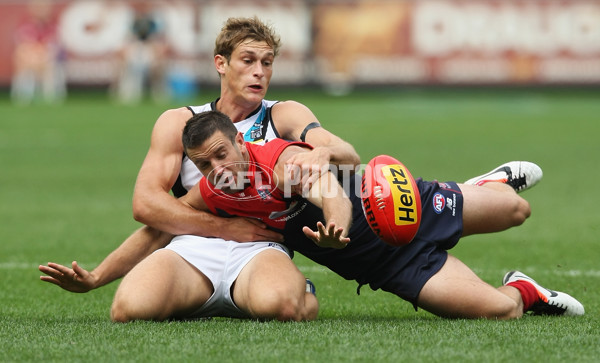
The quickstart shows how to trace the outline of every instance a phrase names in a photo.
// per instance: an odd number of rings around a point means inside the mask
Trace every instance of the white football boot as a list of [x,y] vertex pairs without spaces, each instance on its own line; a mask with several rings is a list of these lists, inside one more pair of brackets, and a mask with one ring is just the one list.
[[510,185],[516,192],[521,192],[534,186],[542,179],[543,173],[541,168],[537,165],[533,163],[525,161],[513,161],[501,165],[493,170],[485,174],[467,180],[464,184],[477,185],[482,185],[488,182],[500,182]]
[[535,315],[554,315],[577,316],[584,315],[585,311],[583,305],[574,298],[567,294],[562,292],[550,290],[541,286],[533,279],[519,271],[511,271],[506,273],[502,281],[503,285],[517,281],[525,281],[533,285],[536,289],[540,299],[531,307],[530,311]]

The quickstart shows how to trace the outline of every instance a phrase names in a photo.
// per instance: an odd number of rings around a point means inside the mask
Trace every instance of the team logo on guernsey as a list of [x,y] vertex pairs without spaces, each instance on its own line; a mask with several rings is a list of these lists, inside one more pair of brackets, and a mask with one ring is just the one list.
[[244,135],[244,141],[254,143],[263,141],[264,137],[264,128],[263,123],[265,115],[265,108],[263,104],[254,124],[250,128]]
[[441,193],[440,194],[439,192],[434,195],[432,199],[433,207],[434,211],[438,214],[442,213],[446,205],[446,201],[444,197]]
[[273,197],[271,195],[272,191],[272,187],[269,185],[264,185],[262,186],[261,186],[256,190],[258,194],[263,201],[269,200]]
[[257,121],[252,126],[246,133],[244,136],[244,141],[251,142],[257,142],[262,140],[263,134],[263,128],[262,123]]

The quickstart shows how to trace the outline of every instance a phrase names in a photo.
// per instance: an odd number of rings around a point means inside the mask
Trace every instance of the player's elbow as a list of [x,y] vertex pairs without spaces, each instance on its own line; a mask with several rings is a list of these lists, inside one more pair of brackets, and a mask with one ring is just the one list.
[[358,155],[355,150],[354,153],[352,155],[352,162],[355,167],[360,165],[361,164],[361,160],[359,155]]
[[137,221],[144,224],[148,224],[150,217],[152,213],[150,208],[146,202],[139,198],[134,197],[132,206],[133,218]]

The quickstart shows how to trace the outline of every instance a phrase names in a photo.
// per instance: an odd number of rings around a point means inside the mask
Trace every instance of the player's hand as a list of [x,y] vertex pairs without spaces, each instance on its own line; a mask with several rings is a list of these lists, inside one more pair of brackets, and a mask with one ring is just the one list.
[[85,293],[95,288],[96,284],[96,280],[92,274],[78,265],[76,261],[72,261],[72,268],[71,268],[55,263],[49,262],[48,265],[40,265],[38,270],[46,274],[45,276],[40,276],[41,280],[54,284],[68,291],[79,293]]
[[227,219],[227,228],[224,229],[219,237],[227,240],[231,240],[239,242],[269,241],[276,242],[283,242],[285,237],[281,234],[271,230],[267,229],[267,225],[259,220],[252,218],[235,217]]
[[330,156],[326,148],[315,148],[308,152],[297,153],[288,159],[285,164],[290,174],[290,180],[300,184],[301,186],[301,195],[305,195],[311,188],[314,183],[319,179],[321,175],[329,170]]
[[339,249],[345,248],[350,241],[350,238],[344,236],[344,228],[336,226],[334,221],[330,221],[326,229],[322,222],[317,222],[317,227],[318,231],[312,231],[308,226],[303,227],[303,231],[305,235],[319,246],[322,247],[327,247]]

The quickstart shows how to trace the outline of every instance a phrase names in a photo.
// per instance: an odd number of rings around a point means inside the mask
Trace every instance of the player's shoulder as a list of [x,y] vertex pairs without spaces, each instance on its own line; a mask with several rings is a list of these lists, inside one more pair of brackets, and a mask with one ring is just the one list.
[[161,114],[157,120],[156,125],[181,125],[186,123],[193,115],[192,111],[186,107],[182,107],[176,108],[166,110]]
[[308,107],[305,105],[297,101],[291,100],[286,100],[284,101],[280,101],[272,105],[272,107],[273,111],[282,112],[294,112],[300,110],[310,111]]
[[301,103],[293,100],[286,101],[282,101],[273,106],[271,114],[272,121],[282,138],[285,138],[291,140],[298,140],[303,129],[309,124],[318,121],[316,117],[308,107]]
[[193,113],[189,107],[181,107],[177,108],[174,108],[165,110],[161,115],[161,118],[185,118],[189,119],[193,114]]

